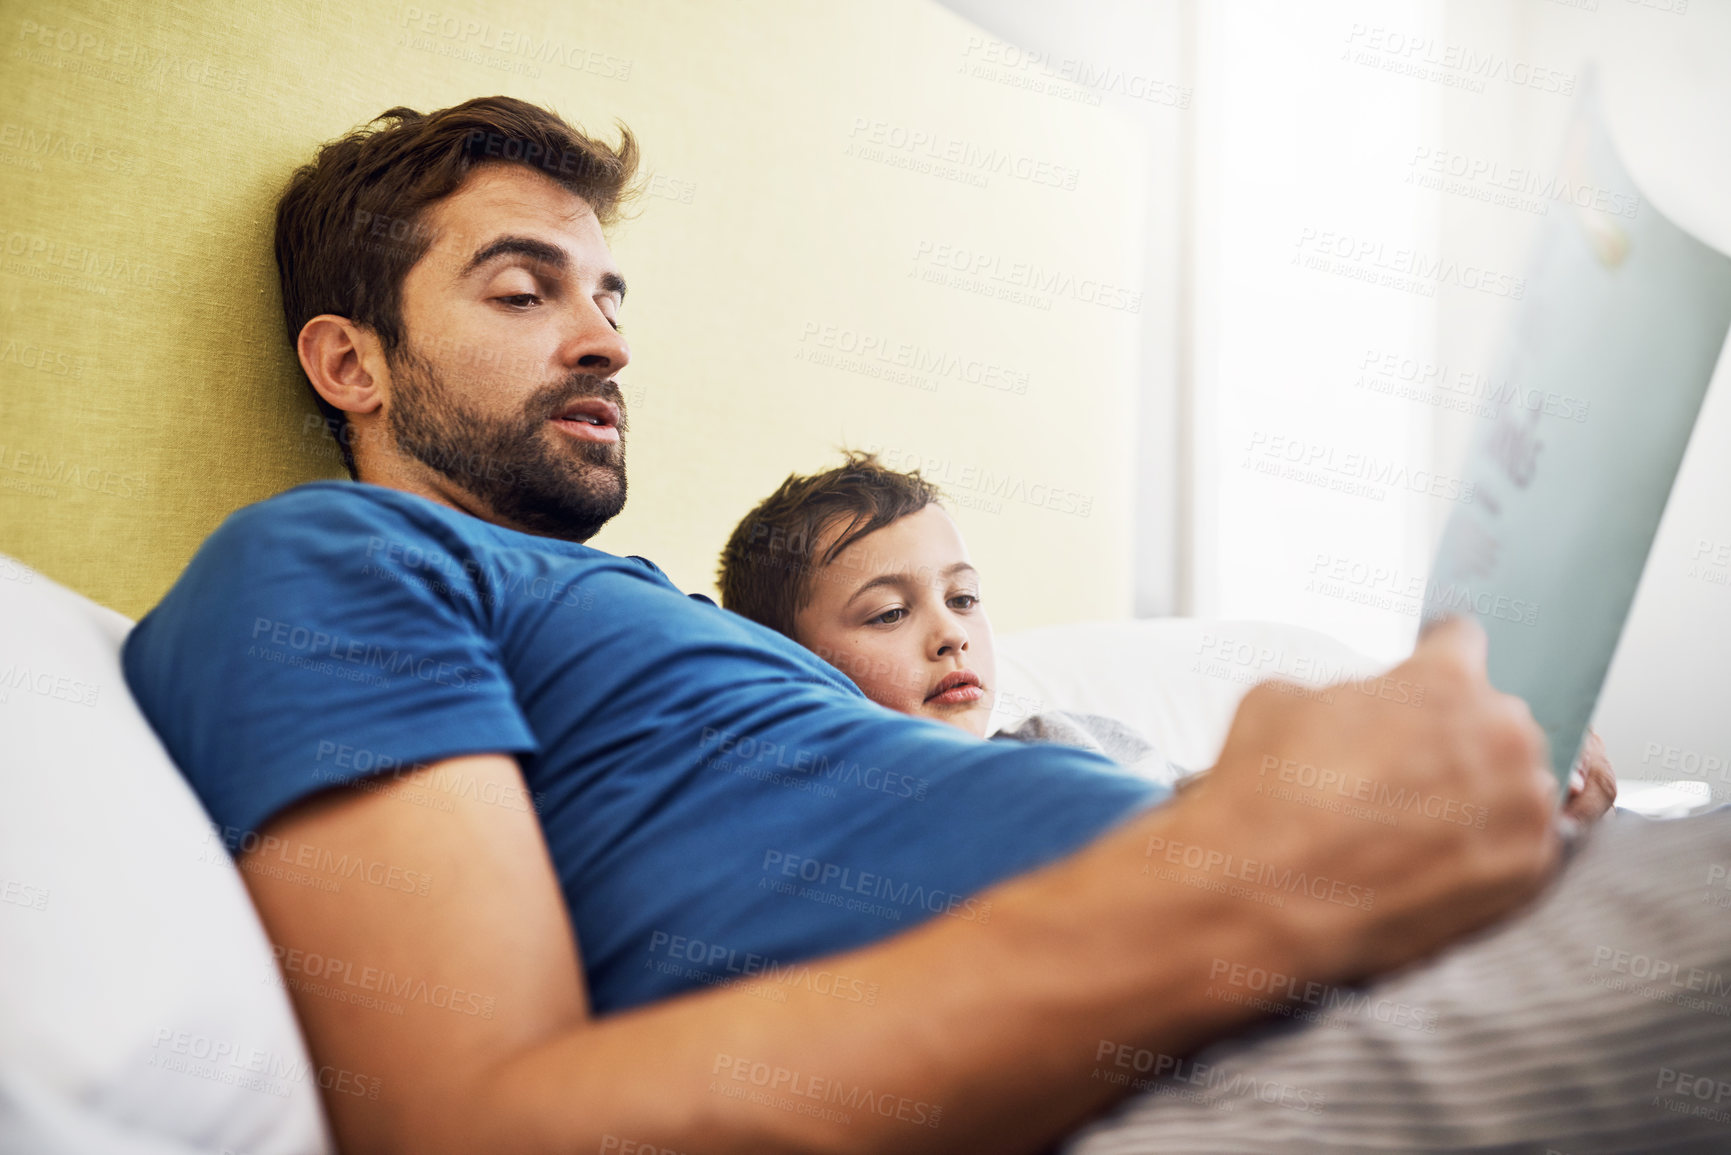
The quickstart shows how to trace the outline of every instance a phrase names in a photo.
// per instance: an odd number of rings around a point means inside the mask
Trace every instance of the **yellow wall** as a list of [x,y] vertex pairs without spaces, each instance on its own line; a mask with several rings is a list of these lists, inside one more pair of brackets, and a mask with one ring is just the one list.
[[[641,138],[655,181],[639,215],[614,231],[614,249],[633,287],[624,319],[635,360],[622,379],[632,411],[630,506],[594,544],[653,557],[686,589],[709,590],[714,559],[732,524],[789,471],[826,466],[839,446],[880,446],[904,463],[927,458],[955,496],[1000,629],[1128,613],[1129,413],[1134,346],[1141,163],[1133,132],[1096,106],[1024,87],[1031,76],[964,22],[925,0],[814,0],[434,3],[7,2],[0,31],[0,549],[132,617],[153,605],[203,538],[229,511],[308,479],[341,475],[282,335],[269,233],[275,193],[319,143],[397,103],[428,110],[497,91],[548,104],[594,131],[624,119]],[[916,384],[874,377],[900,356],[929,366]],[[975,279],[963,277],[943,262],[986,265]]]

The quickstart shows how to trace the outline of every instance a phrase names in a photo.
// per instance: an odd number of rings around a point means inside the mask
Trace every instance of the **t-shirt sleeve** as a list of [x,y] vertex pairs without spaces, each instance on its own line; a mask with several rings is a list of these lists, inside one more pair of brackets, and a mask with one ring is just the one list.
[[122,657],[129,688],[234,852],[281,810],[324,789],[463,754],[538,752],[491,634],[484,573],[467,543],[439,517],[356,497],[307,496],[297,492],[236,513],[207,540],[174,588],[128,637]]

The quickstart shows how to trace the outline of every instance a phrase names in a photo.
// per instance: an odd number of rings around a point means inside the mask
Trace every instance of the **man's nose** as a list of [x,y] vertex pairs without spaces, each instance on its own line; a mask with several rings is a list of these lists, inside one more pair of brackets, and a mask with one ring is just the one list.
[[628,364],[630,357],[629,348],[622,335],[609,323],[599,307],[590,302],[574,320],[564,353],[564,361],[594,376],[612,378]]

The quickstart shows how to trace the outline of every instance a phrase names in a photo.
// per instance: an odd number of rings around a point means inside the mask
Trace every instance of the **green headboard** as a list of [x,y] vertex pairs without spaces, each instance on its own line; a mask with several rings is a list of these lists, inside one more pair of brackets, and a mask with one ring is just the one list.
[[281,327],[270,234],[275,194],[318,144],[398,103],[428,110],[494,91],[539,101],[599,133],[623,119],[641,138],[652,178],[646,199],[612,239],[633,291],[624,318],[635,359],[623,377],[632,417],[630,507],[595,544],[654,557],[686,589],[710,589],[714,559],[732,523],[791,470],[825,466],[840,445],[881,447],[900,464],[926,463],[952,495],[1001,627],[1127,614],[1131,388],[1135,370],[1140,154],[1135,131],[1085,100],[1031,90],[980,32],[926,0],[757,0],[728,6],[689,0],[446,4],[80,0],[6,6],[0,40],[0,549],[132,617],[152,606],[208,532],[230,511],[306,480],[342,475],[333,447],[320,431]]

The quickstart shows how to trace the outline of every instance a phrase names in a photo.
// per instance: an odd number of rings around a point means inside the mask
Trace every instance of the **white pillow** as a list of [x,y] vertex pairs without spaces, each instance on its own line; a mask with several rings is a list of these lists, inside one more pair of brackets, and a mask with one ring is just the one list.
[[998,690],[993,722],[997,728],[1012,728],[1030,714],[1051,710],[1104,715],[1122,721],[1155,744],[1170,761],[1187,770],[1202,770],[1215,762],[1240,699],[1257,682],[1276,677],[1314,686],[1375,673],[1385,666],[1316,631],[1283,623],[1214,621],[1176,618],[1054,626],[997,638]]
[[334,1150],[302,1037],[284,991],[269,981],[276,971],[268,942],[241,880],[201,807],[134,703],[122,676],[118,649],[131,623],[0,554],[0,1152],[243,1153],[247,1155],[320,1155]]

